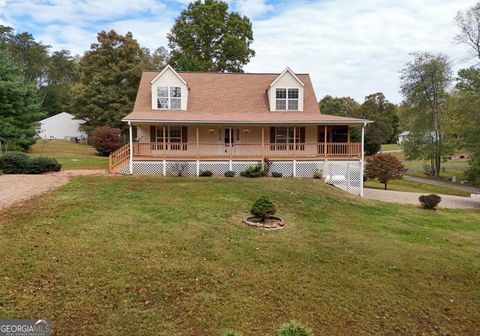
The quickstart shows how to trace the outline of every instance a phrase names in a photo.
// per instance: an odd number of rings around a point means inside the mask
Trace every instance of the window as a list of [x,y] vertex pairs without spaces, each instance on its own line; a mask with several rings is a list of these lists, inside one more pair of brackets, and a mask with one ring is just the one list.
[[[169,126],[165,128],[166,137],[165,141],[168,142],[182,142],[182,126]],[[159,143],[163,142],[163,127],[157,126],[156,129],[156,142]]]
[[296,130],[294,132],[294,127],[271,127],[271,143],[272,141],[271,150],[293,150],[294,146],[293,144],[295,143],[296,150],[304,150],[305,146],[305,127],[296,127]]
[[157,108],[162,109],[181,109],[181,87],[157,87]]
[[275,143],[299,143],[300,141],[300,128],[297,127],[296,133],[295,131],[294,133],[294,127],[276,127],[275,130]]
[[298,104],[299,96],[299,88],[276,88],[276,110],[298,110],[299,102]]
[[[167,150],[187,150],[187,127],[183,126],[169,126],[165,128],[165,133],[166,137],[165,141],[167,144]],[[157,126],[154,131],[155,132],[152,136],[154,135],[155,141],[157,144],[157,150],[163,149],[163,127]]]

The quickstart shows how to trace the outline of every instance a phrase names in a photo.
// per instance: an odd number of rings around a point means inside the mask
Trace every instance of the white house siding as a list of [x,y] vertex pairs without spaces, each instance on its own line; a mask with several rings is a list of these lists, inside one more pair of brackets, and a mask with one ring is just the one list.
[[46,139],[66,139],[72,137],[81,138],[85,138],[86,136],[85,132],[80,131],[80,127],[83,122],[80,120],[75,120],[73,115],[63,112],[48,118],[39,121],[39,131],[37,132],[40,137]]

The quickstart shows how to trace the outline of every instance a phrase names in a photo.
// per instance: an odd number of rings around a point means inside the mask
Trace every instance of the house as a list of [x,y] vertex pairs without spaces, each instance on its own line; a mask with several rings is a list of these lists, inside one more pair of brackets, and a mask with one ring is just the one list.
[[[201,72],[176,72],[172,67],[168,66],[160,72],[152,71],[143,72],[133,111],[122,119],[130,126],[130,142],[110,156],[110,170],[114,172],[134,174],[185,175],[198,176],[201,170],[210,170],[216,175],[223,175],[227,171],[241,172],[251,165],[267,162],[271,171],[281,172],[285,176],[312,176],[316,170],[322,170],[327,180],[340,185],[345,189],[361,194],[363,186],[363,144],[350,141],[350,131],[354,126],[363,128],[370,122],[365,120],[321,114],[309,74],[295,74],[289,67],[280,73],[223,73]],[[132,127],[136,127],[136,137],[134,140]]]
[[83,121],[75,119],[73,115],[66,112],[63,112],[39,121],[37,125],[37,135],[42,138],[47,139],[65,139],[76,138],[81,139],[86,138],[86,134],[79,129]]
[[410,133],[409,131],[404,131],[399,134],[397,142],[398,144],[402,144],[407,140]]

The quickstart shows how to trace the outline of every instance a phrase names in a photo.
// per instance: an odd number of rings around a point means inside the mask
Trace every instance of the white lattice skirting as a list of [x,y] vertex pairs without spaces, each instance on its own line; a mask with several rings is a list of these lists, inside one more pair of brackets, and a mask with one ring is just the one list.
[[[361,184],[361,165],[359,161],[272,161],[271,164],[270,172],[280,172],[285,177],[313,177],[314,173],[318,170],[322,171],[324,178],[326,182],[353,194],[360,194]],[[226,171],[234,171],[238,174],[249,167],[260,163],[260,161],[171,161],[133,161],[133,175],[197,176],[200,171],[205,170],[211,170],[214,176],[223,176]],[[119,169],[119,173],[125,174],[129,174],[129,165],[127,164]]]

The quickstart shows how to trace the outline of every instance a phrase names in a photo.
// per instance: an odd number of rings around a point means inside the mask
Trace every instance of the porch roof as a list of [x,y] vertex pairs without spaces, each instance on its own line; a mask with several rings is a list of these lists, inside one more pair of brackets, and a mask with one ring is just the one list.
[[187,83],[189,92],[188,97],[187,110],[152,110],[151,83],[152,79],[158,75],[159,71],[148,71],[143,73],[138,90],[133,112],[124,117],[123,121],[150,123],[184,123],[207,124],[342,124],[359,125],[370,122],[367,120],[335,116],[320,113],[317,101],[310,78],[309,74],[297,74],[298,78],[305,84],[304,91],[304,110],[299,112],[270,112],[267,92],[270,85],[280,74],[264,73],[259,74],[245,73],[184,72],[178,72]]

